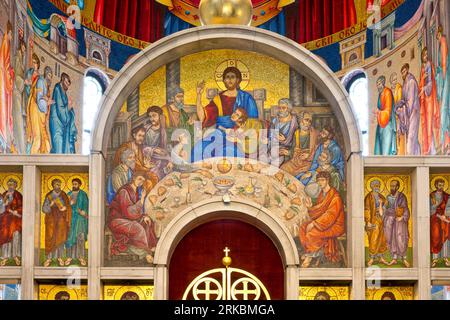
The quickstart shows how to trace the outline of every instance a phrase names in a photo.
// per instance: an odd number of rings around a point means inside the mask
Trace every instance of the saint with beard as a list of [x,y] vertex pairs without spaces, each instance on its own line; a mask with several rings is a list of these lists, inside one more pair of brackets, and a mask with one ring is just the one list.
[[88,232],[88,219],[89,201],[86,192],[80,189],[82,183],[80,179],[76,178],[72,180],[72,190],[68,194],[72,211],[72,216],[69,235],[66,243],[66,247],[68,258],[65,263],[66,267],[70,264],[73,259],[78,259],[82,267],[87,265],[86,258],[86,244]]
[[281,165],[292,157],[292,150],[294,145],[295,139],[295,133],[298,127],[297,117],[292,114],[292,103],[288,98],[284,98],[279,100],[278,107],[278,112],[276,117],[272,119],[270,128],[272,133],[272,130],[278,130],[278,137],[280,152],[279,150],[280,161]]
[[48,259],[43,263],[44,267],[49,267],[53,259],[57,259],[59,265],[64,267],[65,263],[63,259],[64,253],[64,244],[66,243],[71,225],[72,215],[72,208],[68,196],[61,188],[61,180],[55,178],[52,182],[53,191],[52,190],[46,194],[44,203],[42,209],[45,215],[45,253]]
[[167,104],[161,107],[164,115],[167,132],[170,138],[172,134],[176,129],[184,129],[190,132],[191,137],[191,141],[193,141],[194,134],[193,131],[193,125],[194,121],[193,117],[188,114],[184,109],[184,89],[177,87],[173,92],[173,96],[170,100],[169,104]]
[[107,190],[107,197],[108,203],[111,203],[116,193],[119,189],[130,181],[134,170],[136,165],[136,157],[134,152],[130,149],[125,149],[120,156],[121,161],[119,165],[114,168],[111,174],[108,179]]
[[386,241],[383,228],[383,207],[386,203],[386,199],[380,192],[380,188],[381,184],[380,180],[376,179],[370,182],[370,186],[371,192],[367,194],[364,200],[364,211],[365,229],[368,236],[369,248],[369,260],[367,264],[370,268],[376,260],[380,260],[381,263],[388,264],[384,258],[384,254],[387,249]]
[[75,124],[75,114],[70,97],[68,97],[67,92],[71,84],[71,80],[69,75],[65,73],[62,73],[60,82],[55,85],[53,93],[53,97],[54,103],[51,105],[49,121],[49,126],[50,130],[52,147],[50,152],[57,154],[73,154],[76,152],[75,145],[77,139],[78,131]]
[[407,260],[407,253],[409,238],[409,234],[408,225],[410,217],[410,212],[405,194],[399,191],[400,186],[400,182],[394,179],[390,183],[390,193],[387,197],[386,202],[383,207],[383,221],[385,237],[392,259],[389,263],[389,265],[397,264],[397,259],[402,259],[404,266],[409,268],[410,264]]
[[450,260],[449,262],[450,251],[450,195],[444,191],[445,182],[442,178],[435,179],[435,188],[437,189],[430,194],[430,207],[431,219],[430,223],[431,229],[431,248],[433,261],[432,262],[432,268],[437,265],[439,258],[444,258],[445,266],[450,267]]
[[49,153],[51,148],[49,135],[47,129],[47,115],[49,108],[53,101],[50,97],[50,88],[53,77],[53,73],[51,68],[47,66],[44,70],[44,77],[39,74],[40,61],[37,55],[33,54],[33,62],[34,68],[29,70],[27,76],[27,83],[31,86],[27,89],[28,97],[26,126],[27,144],[27,153],[36,154],[45,154]]

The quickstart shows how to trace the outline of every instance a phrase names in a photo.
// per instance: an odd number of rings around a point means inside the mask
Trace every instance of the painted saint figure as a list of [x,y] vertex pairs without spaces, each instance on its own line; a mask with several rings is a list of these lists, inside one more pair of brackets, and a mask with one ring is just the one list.
[[6,153],[12,138],[13,128],[12,108],[13,100],[13,96],[14,76],[15,78],[14,70],[11,64],[11,51],[12,29],[11,21],[8,21],[6,31],[1,42],[0,53],[0,150]]
[[12,114],[13,118],[14,140],[14,145],[18,153],[24,154],[26,150],[24,137],[25,139],[24,113],[25,81],[26,77],[25,72],[25,67],[26,45],[24,41],[20,39],[18,51],[17,50],[16,54],[14,66],[15,76],[13,96],[13,112]]
[[440,105],[440,138],[442,146],[441,153],[446,155],[450,154],[450,74],[448,71],[449,55],[447,39],[443,34],[443,27],[439,26],[437,35],[437,39],[439,43],[438,56],[438,64],[436,72],[437,98]]
[[51,149],[50,153],[57,154],[72,154],[76,153],[75,146],[77,139],[78,131],[75,122],[75,114],[70,96],[68,97],[67,92],[71,84],[71,80],[69,75],[65,73],[61,74],[60,82],[55,85],[53,92],[53,103],[50,108],[49,126],[51,137]]
[[398,114],[400,125],[403,129],[406,129],[406,155],[420,155],[419,135],[420,109],[420,104],[418,84],[416,78],[409,71],[410,67],[408,63],[401,67],[401,72],[403,80],[402,96],[401,100],[396,103],[396,113]]
[[47,129],[47,116],[49,108],[53,101],[50,97],[50,88],[53,77],[53,73],[50,67],[45,67],[43,76],[39,75],[40,62],[39,57],[34,53],[32,58],[33,64],[33,68],[27,71],[26,89],[28,97],[26,119],[27,154],[45,154],[49,153],[51,148],[49,135]]
[[396,155],[398,150],[397,151],[396,124],[396,118],[394,104],[394,98],[392,90],[386,87],[386,78],[382,76],[378,78],[376,83],[379,94],[378,101],[378,105],[376,111],[375,111],[377,122],[375,146],[374,155]]
[[377,179],[370,182],[371,193],[367,194],[364,200],[364,212],[365,228],[368,236],[369,248],[369,260],[367,264],[369,267],[378,261],[387,265],[388,263],[384,258],[387,247],[383,226],[383,208],[386,203],[386,199],[380,192],[381,181]]
[[422,63],[419,88],[420,108],[422,132],[422,154],[425,155],[435,154],[439,147],[439,133],[438,135],[440,124],[440,112],[437,97],[437,90],[435,76],[435,68],[431,60],[429,60],[427,46],[422,51],[421,58],[422,56]]
[[117,193],[114,199],[110,205],[110,211],[107,224],[112,233],[114,239],[112,245],[111,251],[112,255],[117,255],[124,253],[137,255],[141,259],[145,259],[150,265],[153,261],[153,253],[156,247],[156,238],[153,225],[152,220],[144,211],[144,202],[147,191],[143,187],[145,180],[145,173],[137,171],[133,175],[131,182],[122,187]]
[[[396,117],[397,115],[396,122],[397,126],[396,131],[397,137],[397,155],[405,155],[406,149],[406,136],[407,132],[406,115],[404,112],[396,112]],[[396,72],[392,73],[390,78],[391,88],[393,94],[394,102],[394,108],[399,102],[402,98],[402,86],[398,81],[398,77]],[[393,110],[397,111],[396,109]]]
[[165,122],[167,131],[167,135],[171,140],[172,134],[176,129],[184,129],[189,131],[191,137],[191,141],[193,141],[194,134],[193,127],[194,122],[194,118],[187,113],[184,109],[184,90],[178,87],[173,90],[173,96],[170,100],[169,103],[161,107],[165,118]]
[[13,259],[18,267],[21,263],[20,256],[21,258],[22,230],[22,212],[23,198],[21,193],[16,190],[18,182],[13,179],[9,179],[7,183],[8,189],[1,197],[2,203],[0,206],[0,239],[1,257],[0,266],[4,266],[9,259]]
[[168,150],[168,143],[167,132],[165,126],[166,122],[161,108],[157,106],[152,106],[147,109],[147,115],[149,119],[149,123],[146,128],[144,147],[143,153],[145,158],[151,163],[152,168],[151,170],[161,179],[169,173],[172,167],[170,156]]
[[272,119],[270,126],[270,130],[278,130],[278,134],[280,165],[284,164],[287,161],[292,158],[293,148],[295,144],[295,139],[298,126],[297,118],[295,114],[292,114],[293,108],[292,102],[288,98],[284,98],[279,100],[278,105],[278,109],[277,116]]
[[[202,123],[203,128],[213,127],[217,128],[219,132],[215,132],[203,138],[203,140],[196,143],[192,152],[192,157],[193,161],[198,161],[205,158],[221,156],[225,154],[225,134],[223,130],[233,128],[235,125],[231,118],[232,113],[239,107],[246,111],[248,118],[257,119],[259,115],[257,106],[253,97],[248,93],[240,89],[239,86],[242,80],[242,75],[239,69],[235,67],[227,67],[223,73],[223,80],[226,90],[220,93],[204,107],[202,103],[202,97],[205,87],[205,82],[203,81],[197,85],[197,114],[199,119]],[[213,142],[219,143],[219,150],[214,149],[211,154],[207,153],[205,149]]]
[[136,164],[136,160],[134,152],[130,149],[127,149],[122,152],[121,157],[121,163],[113,169],[111,174],[108,179],[107,190],[107,201],[109,205],[112,201],[116,193],[121,187],[130,182],[133,173],[135,169]]
[[303,112],[301,116],[299,127],[295,133],[295,146],[291,156],[292,159],[283,164],[280,168],[295,176],[296,176],[303,172],[307,171],[311,167],[314,157],[316,149],[319,143],[319,133],[312,125],[313,118],[311,113]]
[[65,261],[63,260],[64,254],[65,244],[67,241],[71,226],[72,216],[72,207],[68,196],[61,188],[61,180],[55,179],[51,182],[53,190],[52,190],[46,194],[42,210],[45,215],[45,250],[46,260],[43,265],[46,267],[50,266],[53,259],[57,260],[59,266],[65,266]]
[[439,178],[435,180],[435,191],[431,192],[430,197],[430,211],[431,217],[430,221],[431,233],[431,243],[432,263],[432,267],[436,266],[440,258],[444,259],[445,266],[450,267],[450,199],[450,195],[444,191],[445,181]]
[[316,149],[314,155],[313,160],[310,167],[306,173],[301,173],[296,177],[305,185],[307,185],[315,174],[320,166],[321,159],[320,158],[324,150],[328,151],[330,157],[329,162],[334,168],[338,175],[340,182],[340,186],[345,180],[345,175],[344,171],[345,167],[345,162],[344,157],[342,151],[340,147],[334,138],[335,134],[333,129],[330,127],[324,127],[320,132],[320,136],[321,142]]
[[337,238],[341,236],[345,233],[345,220],[344,205],[342,199],[336,189],[330,186],[330,174],[327,172],[322,172],[317,175],[317,181],[321,189],[315,205],[313,207],[310,199],[306,205],[309,207],[308,212],[310,220],[303,223],[299,230],[299,236],[300,242],[304,249],[305,253],[303,259],[302,267],[306,268],[310,266],[313,258],[318,258],[319,263],[322,256],[332,263],[338,263],[341,259],[338,248]]
[[390,194],[386,197],[386,202],[383,208],[384,213],[383,218],[384,232],[388,248],[392,259],[388,265],[392,265],[397,264],[397,260],[401,259],[405,267],[410,267],[410,264],[407,259],[407,254],[409,238],[409,232],[408,225],[410,217],[410,212],[405,194],[399,191],[400,183],[397,179],[390,182]]
[[82,183],[80,179],[76,178],[72,180],[72,190],[67,195],[70,201],[72,216],[68,238],[66,242],[66,249],[68,258],[65,262],[66,266],[70,265],[73,259],[78,259],[81,266],[87,266],[86,255],[86,246],[88,231],[88,222],[89,202],[88,197],[86,192],[80,189]]

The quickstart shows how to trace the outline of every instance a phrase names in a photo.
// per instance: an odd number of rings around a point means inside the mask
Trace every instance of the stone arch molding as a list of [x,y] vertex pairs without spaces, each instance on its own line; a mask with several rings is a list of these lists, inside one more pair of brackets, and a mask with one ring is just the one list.
[[128,62],[114,79],[102,98],[100,111],[97,117],[91,145],[91,153],[99,153],[106,154],[109,135],[116,117],[124,102],[137,86],[160,67],[181,57],[203,51],[215,49],[233,49],[257,52],[274,58],[290,66],[306,77],[311,80],[329,102],[332,109],[338,120],[344,139],[346,159],[351,153],[361,153],[361,142],[360,131],[355,117],[352,111],[351,103],[348,94],[333,72],[315,55],[295,42],[275,33],[258,28],[241,26],[204,26],[181,31],[157,41],[135,56]]
[[157,245],[154,257],[154,265],[168,267],[173,253],[179,242],[183,239],[185,235],[196,227],[208,222],[220,219],[233,219],[242,221],[254,225],[262,231],[271,239],[278,250],[284,266],[295,266],[299,264],[299,257],[297,248],[293,239],[288,230],[269,210],[254,202],[242,199],[232,199],[231,203],[225,204],[221,197],[214,197],[195,204],[178,213],[165,229],[160,238]]

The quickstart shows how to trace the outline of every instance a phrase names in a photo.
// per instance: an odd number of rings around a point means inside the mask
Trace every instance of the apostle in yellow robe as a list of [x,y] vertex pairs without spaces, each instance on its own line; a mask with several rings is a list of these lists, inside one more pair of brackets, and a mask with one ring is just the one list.
[[376,179],[370,182],[371,193],[367,194],[364,200],[364,210],[365,228],[368,236],[369,248],[369,259],[367,263],[369,267],[373,265],[373,263],[379,260],[382,263],[387,264],[384,258],[384,254],[387,249],[387,245],[384,233],[383,224],[383,207],[386,202],[386,198],[380,193],[380,188],[381,182]]

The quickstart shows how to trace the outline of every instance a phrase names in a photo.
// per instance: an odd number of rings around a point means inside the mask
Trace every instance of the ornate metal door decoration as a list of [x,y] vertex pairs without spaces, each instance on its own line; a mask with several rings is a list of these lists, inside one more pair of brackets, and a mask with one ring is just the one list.
[[196,277],[189,285],[183,295],[183,300],[187,300],[190,295],[196,300],[270,300],[270,294],[262,282],[254,275],[244,270],[230,267],[232,260],[229,254],[230,250],[227,246],[224,250],[225,255],[222,259],[222,264],[226,267],[213,269],[205,272]]

